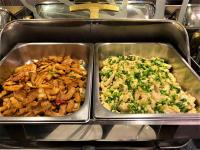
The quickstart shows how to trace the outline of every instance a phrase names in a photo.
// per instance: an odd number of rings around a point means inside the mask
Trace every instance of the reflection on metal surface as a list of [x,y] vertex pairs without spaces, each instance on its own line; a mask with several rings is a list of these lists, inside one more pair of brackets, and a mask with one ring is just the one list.
[[180,11],[179,15],[178,20],[180,23],[183,23],[184,16],[187,8],[188,2],[189,4],[189,0],[183,0]]
[[24,16],[23,19],[33,19],[33,17],[31,16]]
[[[200,4],[190,4],[186,5],[188,0],[185,0],[183,4],[184,4],[181,8],[181,10],[180,10],[177,5],[177,7],[173,14],[172,14],[171,18],[174,18],[175,16],[175,19],[182,23],[182,24],[188,28],[196,28],[200,27]],[[167,6],[170,7],[172,6]]]
[[52,131],[48,136],[43,139],[44,140],[50,140],[71,141],[83,141],[96,140],[100,140],[102,139],[103,131],[101,126],[99,125],[60,125]]
[[[86,18],[90,19],[90,14],[88,11],[84,10],[80,11],[70,12],[70,7],[73,7],[79,5],[88,5],[90,4],[85,2],[79,3],[77,1],[77,5],[72,5],[75,3],[70,2],[67,0],[51,1],[47,1],[33,5],[29,3],[27,3],[27,0],[21,0],[23,3],[25,7],[26,7],[33,12],[35,18]],[[102,3],[98,3],[99,7],[104,7],[106,5],[110,6],[108,7],[113,6],[117,8],[113,11],[105,10],[99,11],[99,18],[104,18],[113,19],[113,18],[117,19],[121,18],[142,19],[148,19],[153,17],[154,15],[155,10],[154,3],[146,1],[132,1],[124,0],[122,1],[118,1],[114,4]]]
[[9,75],[11,75],[15,68],[18,66],[26,64],[29,61],[33,59],[40,59],[40,58],[54,55],[57,56],[71,56],[71,58],[79,59],[83,59],[85,61],[88,74],[86,87],[85,100],[84,104],[81,107],[77,112],[61,117],[0,117],[0,122],[33,122],[31,121],[40,122],[86,122],[89,120],[90,114],[90,108],[91,86],[92,82],[91,80],[93,68],[93,50],[90,45],[86,44],[76,43],[78,44],[62,43],[31,43],[29,44],[24,44],[16,46],[0,63],[0,82],[1,82],[7,79]]
[[15,14],[22,10],[23,8],[23,6],[1,6],[4,8],[8,10],[13,14]]
[[0,30],[3,29],[3,28],[6,24],[7,23],[12,20],[15,19],[15,16],[8,10],[4,8],[1,8],[0,6]]
[[198,64],[197,63],[191,56],[191,65],[192,67],[196,72],[200,77],[200,65]]
[[[157,138],[155,132],[150,126],[146,125],[118,125],[104,126],[97,124],[93,125],[60,125],[56,128],[47,136],[43,139],[40,140],[47,141],[55,140],[58,141],[88,141],[92,140],[105,141],[136,141],[134,140],[141,141],[154,140]],[[106,133],[107,129],[111,128],[108,131],[107,135]],[[103,135],[106,135],[104,139]]]
[[98,19],[99,17],[99,11],[104,10],[115,11],[119,11],[119,7],[115,5],[109,4],[103,4],[93,3],[90,3],[86,4],[78,4],[70,6],[69,9],[70,11],[74,11],[89,10],[90,12],[90,19]]
[[200,4],[189,4],[187,8],[186,14],[185,17],[185,25],[188,27],[200,27]]
[[26,0],[20,0],[23,5],[31,11],[33,12],[35,18],[40,18],[40,17],[37,12],[36,8],[29,2]]
[[100,91],[99,87],[99,71],[100,63],[109,56],[126,55],[135,55],[148,58],[155,57],[159,57],[165,59],[168,63],[172,65],[173,69],[173,74],[177,80],[177,81],[184,90],[188,92],[192,95],[197,99],[198,107],[200,104],[200,79],[184,60],[171,45],[167,44],[155,43],[106,43],[102,44],[97,44],[95,51],[95,64],[94,68],[95,68],[94,72],[97,80],[94,85],[94,99],[97,101],[94,105],[95,111],[95,118],[100,119],[106,119],[110,120],[114,119],[127,120],[131,119],[146,120],[146,119],[151,120],[164,121],[168,120],[175,121],[178,119],[184,120],[185,119],[199,117],[199,114],[185,114],[181,113],[173,114],[126,114],[114,113],[110,111],[103,107],[100,101],[99,96]]
[[[16,41],[24,42],[29,41],[57,41],[62,42],[67,41],[72,42],[76,41],[83,42],[97,42],[102,41],[109,42],[114,41],[125,42],[138,41],[142,42],[149,41],[147,42],[156,41],[171,43],[181,54],[189,63],[190,59],[189,43],[188,36],[184,27],[180,24],[174,21],[164,20],[131,20],[133,19],[125,20],[90,20],[78,20],[72,19],[66,20],[58,19],[56,20],[35,20],[29,21],[19,20],[11,23],[6,26],[3,31],[1,36],[2,40],[2,44],[0,54],[1,56],[6,54],[12,47]],[[33,33],[40,33],[43,32],[38,40],[38,35]],[[69,34],[71,36],[65,36]]]
[[192,36],[190,44],[191,48],[191,55],[196,62],[196,63],[200,65],[200,32],[196,32],[192,34],[194,35]]
[[110,131],[105,139],[105,141],[134,141],[132,140],[143,141],[152,140],[156,139],[156,134],[154,130],[149,126],[145,125],[141,126],[142,125],[114,125],[112,129]]
[[154,18],[157,19],[164,19],[164,15],[165,9],[166,0],[157,0],[156,3],[156,10]]

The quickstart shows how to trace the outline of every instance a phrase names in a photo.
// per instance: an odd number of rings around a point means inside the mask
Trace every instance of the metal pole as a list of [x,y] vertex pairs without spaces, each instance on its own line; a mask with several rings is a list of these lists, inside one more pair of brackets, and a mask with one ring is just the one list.
[[164,19],[165,8],[166,0],[156,0],[156,9],[154,17],[154,19]]
[[186,11],[188,3],[189,3],[189,0],[183,0],[180,11],[179,15],[178,20],[180,23],[183,23]]

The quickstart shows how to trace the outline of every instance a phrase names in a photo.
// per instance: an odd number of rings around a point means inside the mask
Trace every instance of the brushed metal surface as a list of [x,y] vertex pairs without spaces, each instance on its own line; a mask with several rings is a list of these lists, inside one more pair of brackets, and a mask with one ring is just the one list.
[[186,27],[190,27],[191,28],[196,27],[200,27],[200,4],[188,4],[186,11],[184,21],[186,22],[183,22]]
[[68,43],[73,42],[80,43],[78,42],[90,43],[90,28],[91,26],[89,21],[85,20],[66,20],[62,19],[54,20],[47,20],[44,19],[40,20],[16,20],[7,24],[2,31],[0,35],[1,36],[0,45],[0,58],[4,57],[11,49],[19,43],[41,42],[59,42]]
[[164,19],[165,12],[165,8],[166,0],[159,1],[157,0],[156,3],[156,9],[154,18],[157,19]]
[[165,20],[160,20],[154,19],[156,20],[138,20],[130,21],[132,20],[127,21],[121,20],[116,21],[110,20],[93,21],[92,30],[92,31],[95,37],[95,41],[98,43],[109,42],[154,42],[169,43],[180,53],[182,57],[186,59],[189,64],[191,63],[190,56],[189,40],[188,35],[186,29],[179,23],[175,21]]
[[199,76],[200,76],[200,66],[191,56],[191,64],[192,68],[196,71]]
[[185,28],[180,24],[174,21],[166,20],[125,20],[121,19],[117,20],[84,20],[68,19],[70,20],[61,19],[49,20],[44,19],[40,20],[20,20],[14,21],[6,25],[3,30],[1,34],[0,57],[5,56],[15,45],[19,43],[36,42],[83,42],[87,43],[108,42],[157,42],[168,43],[172,44],[179,53],[190,63],[190,56],[189,41],[187,33]]
[[101,44],[95,44],[95,57],[94,76],[96,79],[94,82],[93,91],[94,111],[94,115],[96,119],[104,119],[129,120],[148,121],[152,120],[156,123],[161,123],[162,121],[166,121],[175,123],[179,124],[178,119],[187,121],[188,118],[195,118],[196,123],[199,123],[200,115],[198,114],[141,114],[124,114],[114,113],[110,111],[103,107],[100,101],[99,96],[100,89],[99,88],[99,65],[103,60],[109,56],[124,55],[130,55],[130,54],[144,57],[148,58],[155,57],[159,57],[165,59],[170,64],[172,64],[173,68],[173,75],[176,77],[177,81],[184,90],[187,91],[197,99],[198,105],[200,105],[200,78],[191,68],[181,56],[177,52],[172,46],[168,44],[156,43],[105,43]]
[[13,16],[13,12],[12,14],[8,9],[0,7],[0,29],[1,31],[6,24],[7,23],[12,20],[17,18],[15,16],[14,14]]
[[86,68],[88,73],[87,78],[86,90],[85,101],[84,103],[78,111],[71,114],[72,115],[68,115],[61,117],[0,117],[0,123],[5,122],[17,123],[24,122],[22,123],[31,122],[56,122],[54,123],[60,122],[64,123],[68,122],[77,123],[83,122],[82,123],[89,121],[90,116],[90,112],[91,90],[92,83],[93,61],[93,47],[89,44],[85,44],[79,43],[75,44],[71,43],[29,43],[25,44],[21,44],[17,45],[13,50],[12,49],[6,57],[4,57],[0,63],[0,83],[2,83],[14,70],[17,66],[23,65],[29,63],[34,59],[38,59],[52,55],[59,56],[70,56],[73,58],[79,59],[83,59],[84,60],[86,64]]
[[[117,19],[118,17],[119,19],[121,14],[121,19],[122,17],[123,19],[125,15],[125,18],[130,19],[152,19],[155,13],[155,7],[154,3],[153,3],[146,1],[128,1],[127,6],[124,7],[126,8],[122,8],[121,12],[119,12],[119,17],[118,16],[117,14],[116,17]],[[123,12],[126,10],[126,13]],[[122,6],[123,7],[123,3]]]
[[[28,8],[29,10],[33,12],[34,16],[35,19],[44,18],[48,19],[53,18],[83,18],[88,19],[90,18],[90,14],[89,12],[85,10],[76,12],[71,12],[69,11],[69,7],[74,4],[85,4],[88,2],[72,2],[67,0],[63,0],[55,1],[56,0],[50,1],[46,1],[39,3],[37,3],[34,5],[30,3],[29,4],[27,0],[21,0],[24,6]],[[127,1],[127,4],[124,5],[124,2],[120,1],[119,0],[116,4],[119,8],[120,6],[120,11],[118,12],[105,11],[105,10],[100,12],[100,18],[103,19],[107,18],[111,19],[115,18],[116,19],[122,18],[139,19],[148,19],[154,17],[155,7],[153,2],[145,1]],[[98,3],[105,4],[105,2],[104,2],[100,2]]]
[[[188,1],[189,0],[184,0],[183,4],[181,8],[181,10],[177,8],[181,6],[177,6],[176,10],[174,12],[171,17],[175,17],[173,18],[181,22],[186,28],[199,28],[200,26],[200,4],[196,3],[192,4],[193,3],[188,4],[187,5]],[[171,6],[166,6],[169,7]]]

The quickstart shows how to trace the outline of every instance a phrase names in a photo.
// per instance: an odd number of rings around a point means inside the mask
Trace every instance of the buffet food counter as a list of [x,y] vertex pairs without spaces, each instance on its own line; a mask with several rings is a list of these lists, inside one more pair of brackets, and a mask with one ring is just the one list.
[[[134,114],[117,114],[109,112],[101,106],[98,96],[99,94],[99,81],[98,77],[99,59],[102,57],[116,55],[116,52],[121,55],[133,54],[144,57],[161,57],[173,65],[173,74],[179,82],[180,86],[184,88],[184,90],[190,92],[197,100],[195,105],[198,107],[199,91],[199,77],[190,67],[185,61],[190,62],[187,32],[181,25],[175,22],[158,20],[154,21],[108,21],[104,20],[100,21],[81,21],[73,20],[69,21],[59,20],[52,22],[48,20],[34,21],[27,21],[19,20],[11,23],[2,31],[2,47],[1,55],[5,55],[8,53],[8,56],[4,58],[1,64],[1,81],[5,80],[12,71],[13,68],[36,59],[53,55],[71,55],[75,58],[83,59],[86,63],[88,75],[86,89],[86,99],[82,109],[80,109],[78,117],[73,114],[67,120],[66,117],[54,118],[50,119],[49,117],[33,117],[35,118],[29,117],[8,117],[10,118],[2,117],[2,122],[8,123],[27,122],[52,122],[59,123],[67,121],[82,122],[88,122],[90,116],[96,120],[102,120],[106,119],[142,122],[149,121],[153,124],[165,123],[168,124],[185,124],[198,123],[198,114],[167,114],[147,114],[140,115]],[[100,42],[123,42],[116,44],[96,45],[92,44]],[[95,53],[95,61],[93,78],[93,82],[91,82],[92,75],[93,53]],[[5,83],[3,92],[12,91],[9,87],[11,83]],[[92,107],[93,114],[90,114],[90,103],[93,103],[94,107]],[[21,56],[25,56],[21,59],[21,64],[16,63]],[[81,44],[75,44],[78,42],[91,43],[87,45]],[[32,33],[29,32],[38,32],[43,31],[41,35]],[[7,52],[11,50],[10,46],[16,47],[9,53]],[[159,31],[164,25],[166,30]],[[158,43],[166,43],[172,45],[170,46]],[[31,31],[27,32],[28,27],[33,29]],[[73,44],[62,44],[63,42],[68,43],[73,42]],[[31,43],[34,42],[34,44],[20,44],[23,43]],[[35,50],[30,54],[31,49]],[[90,98],[93,93],[92,101]],[[129,41],[129,45],[125,43]],[[96,48],[95,52],[92,48]],[[176,53],[180,51],[180,55]],[[80,119],[82,115],[84,119]],[[180,122],[176,121],[180,118]],[[44,32],[46,28],[48,31]],[[131,42],[135,43],[137,44],[131,44]],[[79,38],[82,36],[83,39]],[[87,33],[82,31],[87,31]]]
[[[198,11],[198,4],[187,5],[186,13],[182,13],[186,5],[180,10],[180,5],[167,5],[164,19],[164,10],[159,7],[163,3],[154,3],[147,1],[128,2],[119,0],[115,3],[126,11],[114,12],[104,11],[99,14],[100,19],[90,19],[88,11],[71,12],[67,9],[71,4],[64,0],[59,1],[43,2],[27,7],[32,13],[24,9],[14,16],[21,19],[7,23],[1,32],[0,55],[0,141],[0,148],[68,149],[157,149],[182,148],[191,147],[193,143],[198,144],[198,140],[189,140],[199,138],[199,111],[200,89],[199,42]],[[36,19],[26,19],[32,17]],[[166,20],[173,19],[178,21]]]
[[[50,55],[63,56],[70,56],[74,59],[80,59],[85,61],[85,67],[87,71],[86,91],[85,100],[79,110],[65,116],[44,116],[44,113],[40,113],[35,117],[22,116],[18,117],[9,112],[10,115],[0,117],[2,131],[1,136],[4,143],[3,147],[9,146],[14,147],[19,144],[19,141],[24,141],[21,147],[41,147],[46,148],[48,144],[56,148],[61,141],[60,148],[90,145],[94,145],[102,148],[102,142],[105,146],[122,147],[129,143],[131,147],[143,147],[153,149],[157,147],[183,147],[188,144],[190,138],[196,138],[199,136],[189,130],[193,129],[198,131],[198,126],[180,126],[183,125],[198,125],[200,120],[198,113],[147,113],[137,114],[112,112],[103,107],[100,101],[99,94],[99,66],[103,62],[100,60],[108,57],[106,56],[135,55],[146,58],[157,57],[164,58],[173,68],[172,72],[183,89],[188,92],[196,98],[195,105],[197,109],[200,92],[200,80],[198,75],[190,66],[191,60],[189,46],[189,39],[185,28],[180,24],[174,21],[160,20],[85,20],[68,19],[68,20],[58,19],[53,21],[49,20],[20,20],[14,21],[6,25],[1,34],[1,48],[0,55],[2,59],[0,68],[1,72],[0,77],[2,83],[10,75],[17,66],[31,63],[31,59],[37,66],[37,60]],[[182,134],[183,130],[189,134]],[[54,57],[49,59],[56,61]],[[56,107],[54,111],[58,111]],[[179,110],[190,111],[184,109]],[[64,102],[59,101],[59,104]],[[1,109],[2,114],[5,114]],[[25,115],[30,115],[30,112]],[[62,64],[60,60],[58,63]]]

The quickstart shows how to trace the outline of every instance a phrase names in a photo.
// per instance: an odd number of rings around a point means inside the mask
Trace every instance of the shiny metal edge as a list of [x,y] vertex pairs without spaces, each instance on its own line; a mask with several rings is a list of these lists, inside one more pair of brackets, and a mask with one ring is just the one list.
[[[0,67],[3,63],[12,53],[20,48],[31,45],[63,45],[61,44],[69,45],[76,45],[88,47],[89,51],[88,66],[87,72],[88,71],[87,81],[86,92],[85,101],[84,103],[78,111],[72,114],[61,117],[0,117],[0,124],[7,124],[7,123],[11,124],[15,124],[34,123],[86,123],[90,120],[91,100],[92,81],[93,69],[93,57],[94,49],[92,44],[88,43],[24,43],[15,46],[0,62]],[[88,115],[78,119],[70,119],[79,116],[81,114],[84,113]],[[85,108],[88,107],[87,109]]]
[[[192,17],[190,15],[192,14],[188,14],[188,8],[194,9],[192,8],[195,7],[200,7],[200,4],[188,4],[186,10],[186,12],[184,16],[184,22],[183,22],[185,27],[188,28],[199,28],[200,26],[200,25],[196,25],[194,24],[196,23],[192,22],[192,19],[191,21],[189,17]],[[198,20],[199,19],[196,20],[197,22]],[[193,22],[194,21],[195,21],[194,19]]]
[[35,6],[40,5],[48,5],[51,4],[49,5],[54,4],[64,4],[58,1],[45,1],[43,2],[42,2],[35,4]]
[[188,4],[187,6],[191,7],[192,6],[200,6],[200,4]]
[[[191,57],[191,59],[199,69],[200,69],[200,65]],[[200,70],[199,70],[199,71],[200,71]]]
[[[123,19],[119,18],[121,19],[103,19],[95,20],[91,20],[93,24],[110,23],[118,22],[137,23],[142,23],[146,24],[151,23],[169,23],[170,25],[175,27],[178,32],[182,32],[182,35],[183,33],[185,39],[185,43],[184,43],[185,45],[180,49],[183,49],[182,53],[183,52],[185,56],[185,57],[187,60],[187,61],[191,66],[190,52],[189,41],[189,37],[186,29],[181,23],[174,20],[155,19],[146,19],[148,20],[142,19],[137,19],[133,20],[129,19]],[[178,42],[177,45],[179,44]],[[109,26],[108,24],[107,26]]]
[[161,149],[184,149],[191,141],[192,143],[192,139],[187,139],[189,140],[185,143],[181,145],[177,146],[160,146]]
[[184,25],[177,21],[173,20],[156,19],[146,19],[148,20],[142,19],[137,19],[133,20],[129,19],[123,19],[119,18],[121,19],[104,19],[94,20],[90,20],[94,23],[97,23],[98,25],[98,22],[103,23],[101,22],[105,23],[116,22],[121,22],[119,21],[125,22],[144,23],[144,24],[147,23],[169,23],[174,26],[176,27],[176,28],[179,32],[183,32],[183,33],[185,36],[186,43],[185,44],[185,52],[184,52],[186,56],[185,56],[190,66],[191,64],[190,51],[189,42],[189,38],[186,28],[185,29]]
[[[183,32],[184,35],[186,39],[186,45],[184,49],[185,57],[187,57],[187,61],[190,62],[190,57],[189,40],[186,29],[185,29],[183,25],[176,21],[172,20],[154,19],[147,20],[143,19],[131,20],[133,19],[99,19],[95,20],[85,19],[67,19],[69,20],[63,19],[57,19],[53,20],[45,19],[40,19],[28,20],[18,19],[20,20],[15,20],[8,23],[7,24],[3,29],[1,32],[1,37],[0,35],[1,40],[4,39],[5,36],[4,35],[8,33],[9,33],[10,30],[12,30],[18,26],[22,25],[31,26],[35,25],[38,23],[50,24],[54,24],[54,23],[59,25],[60,24],[66,23],[66,27],[72,22],[82,22],[88,24],[92,31],[95,24],[101,23],[120,22],[145,23],[143,24],[150,23],[168,23],[174,26],[176,26],[177,31],[182,32]],[[6,43],[1,43],[0,46],[1,47],[0,51],[0,56],[2,57],[7,50],[3,49],[2,47],[7,47],[8,44]],[[9,35],[8,38],[11,38]],[[89,42],[91,41],[86,41]]]
[[[146,4],[153,5],[155,9],[155,5],[153,2],[149,1],[132,1],[128,0],[128,4]],[[122,4],[122,1],[117,1],[116,4]]]
[[[128,0],[128,4],[150,4],[155,6],[155,4],[153,2],[149,1],[132,1]],[[38,3],[35,5],[48,4],[64,4],[64,3],[57,1],[45,1],[43,2]],[[116,1],[116,4],[120,4],[123,2],[121,1]],[[78,3],[89,3],[87,2],[75,2]],[[101,3],[107,3],[105,2],[98,2]]]
[[[123,121],[135,124],[144,124],[146,123],[156,125],[166,124],[173,125],[195,124],[200,124],[200,115],[198,114],[148,114],[120,114],[114,113],[104,108],[99,100],[99,61],[98,56],[99,58],[98,50],[102,45],[117,44],[136,44],[134,43],[99,43],[95,44],[94,66],[94,75],[96,78],[93,83],[93,102],[94,111],[93,116],[94,114],[94,118],[97,122],[100,121],[105,121],[118,122]],[[200,81],[200,78],[196,73],[181,56],[178,52],[175,51],[175,53],[181,60],[183,64],[187,66],[187,67],[196,78]],[[173,48],[171,45],[169,45],[162,43],[157,43],[160,44],[170,46]],[[100,113],[96,110],[98,109],[101,111]]]
[[[75,18],[71,19],[71,18],[66,20],[65,18],[60,18],[56,19],[32,19],[28,20],[20,19],[14,20],[12,21],[7,24],[7,29],[9,26],[10,25],[14,23],[17,23],[22,22],[20,23],[30,22],[35,23],[39,22],[46,23],[52,23],[67,22],[76,21],[81,22],[81,21],[85,22],[89,22],[92,23],[96,21],[103,22],[116,22],[120,21],[129,22],[145,22],[143,23],[147,22],[152,23],[150,22],[155,23],[155,22],[160,23],[168,23],[177,24],[181,29],[185,27],[180,23],[174,20],[155,19],[135,19],[137,20],[119,18],[115,19],[81,19],[77,18],[77,19]],[[5,30],[4,28],[3,31]]]
[[124,18],[126,19],[121,18],[117,19],[87,19],[75,18],[71,19],[71,18],[66,20],[65,18],[59,18],[55,19],[31,19],[29,20],[19,19],[8,22],[4,28],[0,31],[3,33],[11,27],[9,26],[14,26],[14,24],[19,23],[52,23],[75,22],[87,22],[92,24],[98,22],[121,22],[119,21],[128,22],[135,22],[154,23],[170,23],[174,25],[177,25],[178,27],[177,29],[181,31],[182,30],[184,30],[187,34],[187,32],[184,26],[180,23],[174,20],[155,19],[134,19],[136,20],[128,19]]

